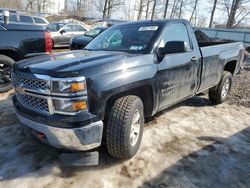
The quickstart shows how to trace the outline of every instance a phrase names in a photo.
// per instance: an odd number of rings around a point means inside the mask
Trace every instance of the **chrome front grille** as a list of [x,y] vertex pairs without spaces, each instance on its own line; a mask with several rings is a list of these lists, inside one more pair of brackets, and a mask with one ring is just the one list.
[[65,101],[74,100],[79,100],[79,98],[86,101],[87,96],[87,91],[84,91],[76,93],[59,93],[53,92],[53,83],[58,82],[64,82],[85,81],[85,77],[80,77],[58,78],[54,78],[47,75],[33,74],[14,71],[11,76],[12,76],[12,82],[15,88],[16,93],[16,97],[21,106],[36,112],[44,114],[53,114],[74,115],[80,112],[79,111],[73,112],[66,112],[57,110],[54,101],[57,100]]
[[30,88],[40,90],[46,90],[48,87],[48,81],[36,78],[28,78],[18,74],[13,74],[12,77],[12,81],[14,86],[21,86],[26,88]]
[[32,110],[41,112],[46,113],[50,114],[49,113],[49,109],[48,100],[45,98],[33,97],[35,96],[23,94],[16,92],[16,96],[18,101],[25,107]]
[[50,92],[50,79],[47,78],[49,77],[44,76],[42,77],[38,75],[29,74],[27,73],[16,72],[11,75],[13,85],[14,85],[16,91],[16,95],[17,99],[22,106],[28,109],[39,112],[40,113],[50,113],[49,100],[49,98],[45,96],[39,94],[49,94]]

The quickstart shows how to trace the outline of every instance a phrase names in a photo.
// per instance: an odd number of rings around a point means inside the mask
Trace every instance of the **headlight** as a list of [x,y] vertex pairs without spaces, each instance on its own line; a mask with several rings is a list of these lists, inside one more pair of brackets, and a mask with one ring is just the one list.
[[80,77],[76,78],[69,78],[68,80],[64,79],[53,80],[53,94],[66,95],[79,94],[79,95],[85,92],[86,90],[86,85],[85,78],[83,77]]
[[55,97],[52,97],[52,101],[54,108],[54,112],[58,114],[74,115],[79,112],[87,110],[87,88],[86,84],[85,77],[76,77],[72,78],[56,78],[52,79],[52,95]]
[[69,114],[73,113],[74,114],[78,112],[83,111],[87,109],[87,102],[85,98],[83,97],[79,98],[73,99],[63,99],[59,98],[53,99],[54,109],[55,107],[55,112],[61,114],[59,113],[63,114],[67,113]]

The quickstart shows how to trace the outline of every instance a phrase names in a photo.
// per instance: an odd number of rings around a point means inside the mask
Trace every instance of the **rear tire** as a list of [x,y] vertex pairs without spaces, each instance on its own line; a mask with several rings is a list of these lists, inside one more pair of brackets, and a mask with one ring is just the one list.
[[209,90],[209,97],[210,101],[214,104],[219,104],[223,103],[226,99],[231,89],[232,83],[232,74],[230,72],[226,71],[224,71],[222,76],[221,80],[218,85],[214,87]]
[[10,76],[12,68],[15,62],[14,60],[6,56],[2,55],[0,55],[0,66],[1,64],[0,69],[0,93],[6,92],[12,89],[12,85]]
[[130,95],[116,100],[110,112],[108,119],[107,127],[106,138],[107,149],[110,155],[116,158],[123,159],[130,159],[136,154],[139,149],[142,137],[144,125],[144,119],[143,104],[140,98],[136,96]]

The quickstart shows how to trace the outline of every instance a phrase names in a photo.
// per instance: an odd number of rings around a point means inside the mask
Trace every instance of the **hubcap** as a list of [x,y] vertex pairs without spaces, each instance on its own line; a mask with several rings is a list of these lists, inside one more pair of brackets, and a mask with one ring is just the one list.
[[130,133],[130,142],[132,146],[135,146],[138,140],[140,132],[140,114],[139,110],[136,110],[133,116],[131,128]]
[[229,78],[227,79],[226,80],[223,86],[221,95],[223,99],[224,98],[227,96],[227,95],[229,91],[230,87],[230,82]]

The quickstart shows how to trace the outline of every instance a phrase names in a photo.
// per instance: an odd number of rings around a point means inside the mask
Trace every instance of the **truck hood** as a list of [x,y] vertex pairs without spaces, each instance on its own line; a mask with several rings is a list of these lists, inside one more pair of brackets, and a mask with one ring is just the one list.
[[[107,69],[111,70],[118,66],[119,62],[126,63],[128,59],[133,57],[140,56],[139,54],[132,54],[124,52],[104,51],[92,51],[80,50],[78,51],[70,52],[54,54],[44,55],[23,60],[16,63],[14,67],[14,71],[16,70],[22,72],[35,74],[39,74],[48,75],[54,77],[66,77],[77,76],[84,73],[84,75],[93,73],[97,67],[107,70]],[[104,66],[107,64],[116,64],[116,65]]]

